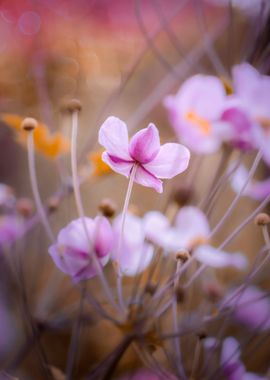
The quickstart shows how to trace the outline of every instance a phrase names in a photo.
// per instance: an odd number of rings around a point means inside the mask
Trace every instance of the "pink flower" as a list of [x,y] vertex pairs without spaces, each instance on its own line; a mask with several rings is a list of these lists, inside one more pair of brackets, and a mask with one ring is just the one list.
[[[116,250],[112,253],[112,257],[118,260],[119,269],[122,274],[126,276],[135,276],[144,271],[148,267],[152,260],[154,253],[154,246],[145,242],[145,232],[143,227],[143,222],[140,218],[128,213],[126,216],[125,224],[124,233],[122,238],[121,249],[120,253],[117,252],[118,247],[116,247]],[[122,215],[118,215],[113,222],[113,226],[116,236],[119,242],[121,230]]]
[[234,67],[232,72],[233,76],[233,84],[235,89],[235,93],[241,101],[243,108],[249,116],[253,119],[257,126],[255,130],[255,141],[259,149],[262,149],[266,162],[270,165],[270,149],[269,151],[270,142],[270,77],[259,73],[256,69],[247,63],[243,63]]
[[165,98],[164,103],[169,112],[169,118],[179,140],[189,147],[193,151],[200,154],[209,154],[218,150],[223,140],[223,123],[219,124],[219,121],[226,97],[225,89],[221,81],[217,78],[213,76],[195,75],[185,81],[178,92],[175,96],[169,96]]
[[106,150],[103,154],[102,159],[115,171],[128,177],[136,164],[136,171],[134,181],[144,186],[153,188],[160,194],[163,190],[161,178],[167,179],[171,178],[184,171],[188,166],[190,155],[188,149],[181,145],[176,143],[168,143],[161,146],[158,131],[154,124],[150,124],[147,128],[141,130],[134,135],[129,142],[127,127],[125,123],[116,117],[109,117],[102,125],[99,132],[99,142]]
[[[265,199],[270,193],[270,177],[262,181],[258,181],[254,179],[251,179],[245,188],[243,195],[259,201]],[[234,173],[231,179],[231,186],[233,190],[237,193],[239,193],[248,179],[248,172],[245,166],[241,165]]]
[[22,218],[19,217],[15,215],[4,215],[0,217],[0,247],[7,247],[11,245],[15,240],[19,238],[23,231],[24,224]]
[[186,206],[181,208],[176,217],[175,223],[173,227],[171,227],[167,218],[161,213],[156,211],[147,213],[144,218],[145,230],[147,238],[163,248],[166,253],[171,252],[175,253],[183,248],[191,251],[198,261],[214,268],[221,268],[231,266],[241,270],[247,269],[247,260],[245,256],[240,253],[228,253],[215,248],[208,244],[208,237],[210,233],[210,227],[207,218],[201,210],[193,206]]
[[248,286],[246,289],[242,290],[235,289],[229,292],[223,301],[222,308],[227,307],[232,308],[232,315],[234,319],[247,326],[253,329],[258,329],[262,331],[270,328],[270,301],[266,294],[258,288],[254,286]]
[[9,208],[15,205],[15,198],[13,190],[8,186],[4,184],[0,183],[0,207]]
[[77,219],[73,221],[60,231],[58,235],[56,244],[49,247],[49,252],[53,260],[58,268],[65,273],[71,276],[75,282],[88,279],[96,275],[97,269],[93,262],[92,255],[96,255],[99,264],[103,266],[108,262],[111,252],[114,246],[115,239],[111,225],[105,217],[98,216],[94,220],[90,218],[85,217],[84,220],[87,229],[88,237],[87,236],[81,219]]

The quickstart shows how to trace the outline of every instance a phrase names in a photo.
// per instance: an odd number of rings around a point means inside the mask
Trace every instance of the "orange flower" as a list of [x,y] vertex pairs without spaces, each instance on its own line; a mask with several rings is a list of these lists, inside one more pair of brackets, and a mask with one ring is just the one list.
[[[53,159],[69,151],[69,141],[59,133],[51,134],[45,124],[38,122],[38,126],[33,133],[35,148],[46,156]],[[25,146],[27,133],[21,129],[21,125],[24,118],[20,116],[12,114],[1,114],[1,118],[5,124],[12,128],[16,131],[16,140]]]
[[101,176],[106,175],[112,173],[112,171],[108,165],[104,162],[102,160],[102,155],[103,151],[98,151],[94,152],[91,152],[88,156],[88,158],[91,163],[93,167],[93,176]]

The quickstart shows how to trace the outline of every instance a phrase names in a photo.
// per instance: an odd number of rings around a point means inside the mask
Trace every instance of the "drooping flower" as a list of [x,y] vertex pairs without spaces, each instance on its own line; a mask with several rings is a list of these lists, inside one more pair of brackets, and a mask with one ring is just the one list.
[[[141,273],[148,267],[152,260],[154,253],[154,246],[145,242],[145,234],[143,220],[137,216],[127,213],[126,217],[124,230],[121,243],[120,252],[118,252],[119,247],[116,248],[112,255],[112,257],[116,259],[121,273],[126,276],[134,276]],[[121,234],[122,215],[120,214],[114,219],[113,226],[116,236],[118,242]]]
[[270,77],[259,73],[254,67],[247,63],[243,63],[235,66],[232,71],[233,80],[233,84],[236,96],[240,99],[243,108],[246,112],[254,121],[256,125],[254,138],[258,148],[262,149],[266,162],[270,165],[270,149],[269,151],[270,140]]
[[261,331],[266,330],[270,328],[270,300],[266,293],[254,286],[249,286],[242,290],[237,288],[232,290],[227,294],[222,303],[221,307],[222,309],[225,307],[231,308],[232,314],[232,318],[241,323],[252,329],[257,329]]
[[184,82],[178,92],[175,96],[166,96],[164,103],[169,113],[169,118],[173,128],[180,141],[186,145],[193,151],[200,154],[208,154],[216,152],[220,148],[223,138],[223,123],[220,124],[219,121],[226,97],[226,93],[221,80],[213,76],[195,75]]
[[[260,181],[251,178],[249,182],[246,186],[243,192],[242,191],[243,196],[247,196],[255,200],[262,200],[266,198],[270,193],[270,178]],[[231,186],[233,190],[237,193],[239,193],[247,181],[248,177],[248,171],[244,165],[240,165],[232,176],[230,180]]]
[[82,219],[77,219],[73,221],[60,231],[57,238],[57,242],[53,245],[49,247],[49,252],[53,260],[58,268],[65,273],[71,276],[75,282],[91,278],[97,274],[97,269],[92,256],[95,255],[100,266],[104,266],[108,261],[115,243],[114,234],[111,225],[105,217],[98,216],[94,219],[86,217],[83,219],[86,226],[88,237],[86,234]]
[[191,251],[198,261],[215,268],[221,268],[231,266],[241,270],[246,269],[247,265],[247,259],[240,253],[227,253],[211,246],[208,241],[208,237],[210,233],[210,227],[207,218],[201,210],[193,206],[186,206],[181,208],[176,217],[176,219],[173,227],[170,226],[169,222],[165,216],[158,211],[147,213],[144,218],[145,230],[147,238],[163,248],[165,252],[171,252],[175,253],[183,248]]
[[169,179],[186,170],[189,162],[190,154],[187,148],[182,145],[175,143],[168,143],[160,146],[159,133],[155,125],[151,124],[146,128],[139,131],[129,141],[127,127],[125,123],[116,117],[109,117],[102,125],[99,132],[99,142],[106,150],[103,154],[102,159],[115,171],[128,177],[130,176],[132,169],[136,166],[134,181],[144,186],[153,188],[160,194],[163,190],[161,179]]

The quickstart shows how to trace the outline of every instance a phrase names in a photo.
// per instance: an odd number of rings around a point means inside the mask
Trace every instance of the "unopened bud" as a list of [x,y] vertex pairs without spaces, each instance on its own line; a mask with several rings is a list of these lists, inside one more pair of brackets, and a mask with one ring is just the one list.
[[19,198],[16,205],[17,212],[21,215],[26,218],[32,215],[34,209],[32,200],[28,198]]
[[110,199],[108,198],[106,198],[102,200],[98,207],[99,207],[100,212],[106,217],[110,218],[114,216],[116,212],[117,207],[116,206],[114,202]]
[[264,226],[270,223],[270,216],[268,214],[264,213],[259,213],[255,218],[254,222],[256,226],[257,225],[260,226]]
[[191,188],[192,187],[178,187],[180,188],[176,189],[173,195],[173,199],[179,206],[183,206],[189,203],[193,196],[193,192]]
[[176,253],[176,260],[180,260],[183,264],[184,263],[188,260],[190,259],[190,254],[188,250],[184,249],[181,250]]
[[77,99],[73,98],[75,99],[71,99],[63,101],[60,107],[63,112],[67,112],[71,113],[76,112],[80,112],[82,108],[81,102]]
[[21,128],[24,130],[29,132],[32,131],[37,128],[38,124],[37,120],[33,118],[28,117],[26,118],[22,121]]
[[51,196],[47,201],[47,206],[50,213],[55,212],[58,207],[59,207],[59,203],[60,203],[59,197],[55,196]]

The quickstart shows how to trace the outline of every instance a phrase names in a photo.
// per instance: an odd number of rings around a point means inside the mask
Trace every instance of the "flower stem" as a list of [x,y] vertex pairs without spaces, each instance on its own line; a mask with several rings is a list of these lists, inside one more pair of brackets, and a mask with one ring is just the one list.
[[33,131],[29,131],[27,135],[27,141],[28,163],[30,179],[30,180],[32,191],[35,203],[39,217],[49,238],[52,243],[55,241],[54,235],[52,231],[45,211],[42,203],[39,191],[36,172],[34,152],[34,148]]
[[78,124],[78,111],[72,111],[72,126],[71,149],[71,161],[72,177],[74,193],[76,205],[78,212],[79,216],[81,219],[84,230],[87,238],[89,248],[89,252],[94,265],[102,285],[105,293],[108,299],[112,306],[118,310],[118,306],[117,306],[113,297],[106,279],[103,272],[102,266],[100,265],[96,256],[92,249],[92,244],[89,237],[85,220],[85,216],[82,202],[80,193],[78,176],[77,165],[77,146]]

